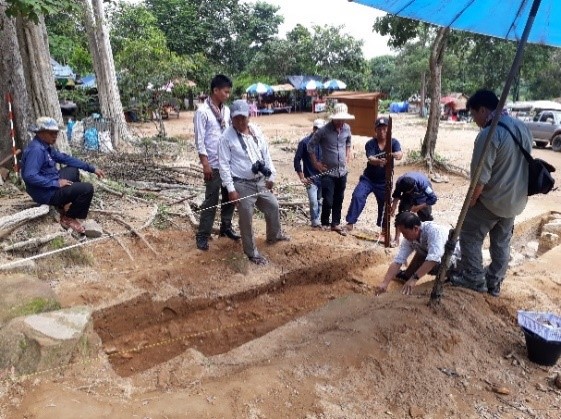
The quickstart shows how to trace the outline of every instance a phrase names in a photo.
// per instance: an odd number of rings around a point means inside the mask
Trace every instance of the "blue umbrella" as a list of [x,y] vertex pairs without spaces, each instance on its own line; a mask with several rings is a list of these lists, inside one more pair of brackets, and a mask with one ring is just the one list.
[[327,81],[323,84],[324,89],[339,90],[343,90],[347,87],[346,83],[345,83],[340,80],[336,79],[332,79]]
[[320,90],[324,88],[323,84],[319,81],[312,79],[311,79],[301,84],[300,89],[305,90]]
[[[561,26],[558,21],[561,14],[561,0],[513,0],[507,1],[486,0],[355,0],[355,2],[385,11],[391,14],[455,29],[518,41],[518,49],[498,104],[497,111],[490,126],[483,150],[483,156],[487,153],[512,82],[520,67],[525,43],[529,42],[561,47]],[[484,159],[482,158],[474,173],[452,238],[454,242],[458,240],[461,228],[482,169]],[[442,285],[447,269],[450,265],[451,251],[448,246],[441,263],[444,268],[440,270],[431,295],[431,302],[438,302],[442,293]]]
[[246,90],[246,92],[252,94],[268,94],[273,93],[273,90],[271,86],[260,82],[250,85]]
[[431,23],[437,25],[505,39],[518,41],[522,39],[524,29],[531,16],[532,7],[536,9],[531,30],[527,39],[528,42],[557,46],[561,46],[561,26],[558,21],[561,16],[561,2],[557,0],[512,0],[508,1],[484,0],[354,0],[354,2],[369,6],[399,16]]

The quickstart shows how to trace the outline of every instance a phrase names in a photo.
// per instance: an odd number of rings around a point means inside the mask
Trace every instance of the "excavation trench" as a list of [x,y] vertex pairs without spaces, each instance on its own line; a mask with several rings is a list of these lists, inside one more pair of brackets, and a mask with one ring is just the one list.
[[[370,250],[323,261],[319,264],[293,270],[263,285],[234,294],[211,298],[193,298],[177,296],[164,301],[155,301],[146,293],[132,300],[98,311],[94,315],[94,327],[100,337],[114,369],[120,376],[128,376],[143,371],[177,356],[189,348],[193,348],[208,356],[224,353],[245,343],[262,336],[288,322],[320,307],[328,301],[350,293],[364,292],[367,287],[351,279],[354,273],[360,273],[375,266],[379,267],[375,275],[383,275],[390,258],[378,249]],[[516,253],[526,258],[526,247],[530,241],[540,242],[540,249],[531,257],[539,257],[543,252],[540,240],[543,226],[552,215],[545,214],[525,221],[516,226],[511,244]]]
[[235,294],[211,299],[191,299],[178,296],[165,301],[154,301],[147,293],[121,304],[96,312],[94,316],[94,327],[101,339],[114,369],[120,376],[128,376],[148,369],[180,354],[188,348],[193,348],[208,356],[224,353],[247,342],[262,336],[288,322],[320,307],[328,301],[350,293],[363,291],[366,287],[350,279],[352,271],[361,270],[375,263],[382,263],[385,258],[379,251],[366,251],[324,262],[320,265],[294,270],[281,276],[276,280],[255,288]]

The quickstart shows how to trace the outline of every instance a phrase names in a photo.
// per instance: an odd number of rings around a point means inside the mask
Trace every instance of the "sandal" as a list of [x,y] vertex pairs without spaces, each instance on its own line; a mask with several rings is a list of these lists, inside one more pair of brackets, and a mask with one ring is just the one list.
[[257,265],[266,265],[268,264],[268,260],[264,257],[259,255],[257,256],[251,256],[253,257],[248,256],[249,261]]
[[79,234],[84,234],[85,232],[85,228],[78,220],[66,216],[62,216],[60,220],[60,223],[63,228],[68,229],[70,228],[74,231]]

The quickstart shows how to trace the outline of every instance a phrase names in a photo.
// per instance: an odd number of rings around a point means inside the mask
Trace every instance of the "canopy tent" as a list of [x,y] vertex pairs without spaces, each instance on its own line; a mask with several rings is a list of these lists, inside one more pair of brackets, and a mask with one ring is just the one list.
[[82,89],[93,89],[97,88],[97,82],[95,74],[88,74],[81,78],[81,83],[76,86]]
[[311,79],[306,82],[302,83],[299,88],[302,90],[310,91],[313,90],[320,90],[324,88],[323,84],[320,80]]
[[279,85],[272,85],[271,87],[272,89],[275,93],[280,92],[288,92],[294,90],[294,86],[293,86],[290,84],[281,84]]
[[290,83],[294,88],[299,89],[306,85],[312,80],[316,81],[317,83],[321,83],[321,78],[317,76],[296,75],[292,75],[287,77]]
[[[520,68],[524,49],[527,42],[561,47],[561,26],[558,22],[561,11],[561,0],[512,0],[507,3],[494,0],[457,0],[453,2],[446,0],[354,0],[355,2],[375,8],[397,16],[426,22],[444,27],[467,31],[518,42],[517,51],[500,97],[498,106],[489,128],[482,151],[483,156],[487,154],[512,83]],[[482,158],[473,172],[468,192],[466,196],[455,228],[450,240],[454,242],[458,240],[463,223],[482,171],[484,158]],[[450,264],[453,243],[448,243],[431,295],[430,302],[439,302],[442,294],[444,277]]]
[[463,110],[466,109],[467,101],[468,97],[464,94],[460,93],[450,93],[450,94],[441,98],[440,103],[448,106],[455,111]]
[[53,68],[53,72],[55,79],[68,79],[75,80],[76,76],[71,67],[66,65],[62,65],[56,61],[52,58],[50,59],[52,70]]

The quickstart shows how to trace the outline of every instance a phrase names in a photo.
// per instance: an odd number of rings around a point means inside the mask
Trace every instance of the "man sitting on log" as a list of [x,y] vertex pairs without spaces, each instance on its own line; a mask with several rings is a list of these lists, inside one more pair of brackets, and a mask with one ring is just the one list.
[[[26,190],[33,200],[39,204],[55,205],[61,214],[60,223],[66,229],[70,228],[79,234],[85,234],[85,228],[79,220],[87,217],[94,191],[92,183],[80,182],[79,169],[94,173],[100,178],[105,176],[103,171],[78,159],[61,152],[52,147],[56,142],[59,131],[58,121],[50,117],[41,117],[36,120],[35,136],[31,142],[24,151],[21,161],[21,174],[26,186]],[[56,162],[66,166],[60,170],[56,168]]]

